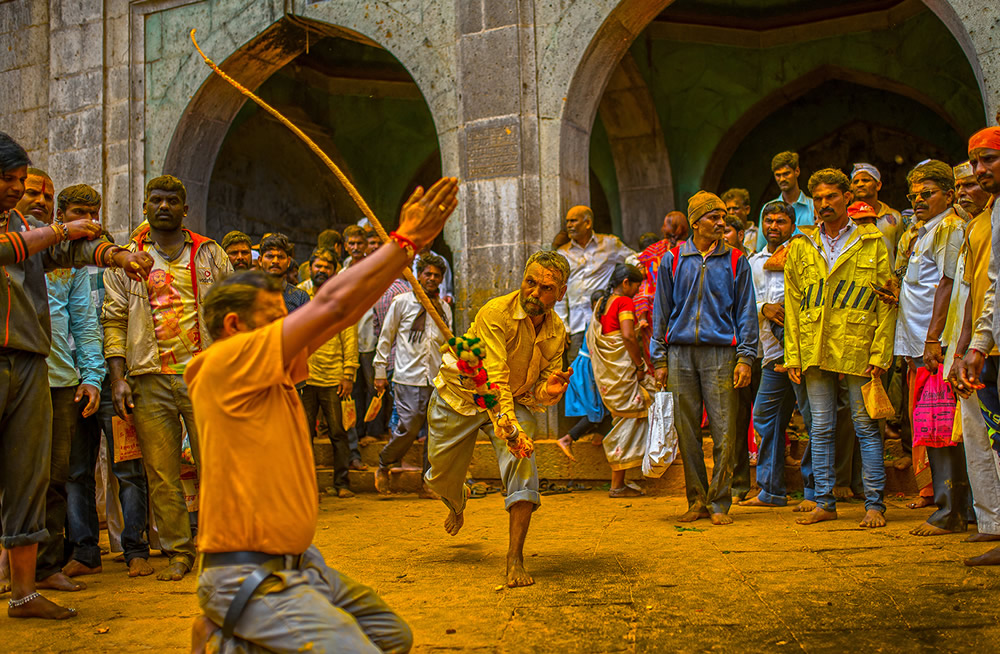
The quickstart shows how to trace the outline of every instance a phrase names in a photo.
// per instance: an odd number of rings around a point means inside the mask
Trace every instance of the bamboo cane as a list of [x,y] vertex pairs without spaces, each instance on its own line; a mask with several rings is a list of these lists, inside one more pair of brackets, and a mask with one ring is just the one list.
[[[196,49],[209,67],[224,80],[263,109],[273,116],[303,141],[314,154],[319,157],[335,176],[362,212],[383,242],[388,242],[389,236],[365,200],[346,176],[322,149],[307,135],[292,122],[258,96],[220,69],[217,64],[208,57],[200,47],[195,38],[196,29],[192,28],[190,37]],[[486,408],[497,435],[507,440],[508,449],[517,457],[529,457],[533,451],[533,444],[524,432],[518,432],[508,416],[499,412],[494,408]],[[459,354],[451,344],[454,340],[455,336],[414,276],[411,269],[407,267],[403,272],[405,278],[410,284],[416,297],[425,310],[430,315],[449,343],[448,348],[459,362]]]

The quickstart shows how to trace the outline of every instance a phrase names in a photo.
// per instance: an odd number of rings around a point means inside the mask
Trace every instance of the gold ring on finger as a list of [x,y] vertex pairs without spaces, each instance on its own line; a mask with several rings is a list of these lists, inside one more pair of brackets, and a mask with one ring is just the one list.
[[443,213],[444,212],[446,211],[446,206],[442,204],[441,203],[438,207],[439,211]]

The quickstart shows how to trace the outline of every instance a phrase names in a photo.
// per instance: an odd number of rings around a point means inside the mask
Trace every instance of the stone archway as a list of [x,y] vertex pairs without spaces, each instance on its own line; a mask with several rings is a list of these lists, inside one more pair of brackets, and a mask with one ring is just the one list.
[[[177,126],[164,160],[163,169],[180,178],[187,188],[189,209],[188,224],[197,231],[205,231],[209,184],[217,156],[234,118],[247,99],[217,75],[211,75],[192,98],[187,110]],[[254,90],[269,77],[306,49],[306,31],[283,21],[273,25],[252,41],[236,51],[220,64],[221,68],[249,89]]]
[[[386,49],[410,75],[429,108],[439,142],[444,170],[453,171],[457,164],[457,113],[455,99],[443,82],[454,78],[454,63],[436,47],[447,43],[448,27],[437,8],[427,11],[401,11],[398,3],[379,1],[347,6],[335,3],[286,2],[286,14],[268,4],[244,0],[218,0],[212,7],[213,31],[198,36],[203,49],[228,73],[252,90],[308,48],[309,43],[330,35]],[[162,11],[161,24],[169,14],[172,28],[184,28],[183,43],[177,31],[170,34],[170,52],[146,64],[148,82],[164,80],[145,104],[145,176],[155,176],[161,170],[181,177],[188,186],[191,226],[200,227],[204,224],[208,185],[218,151],[233,119],[247,100],[206,68],[186,40],[188,27],[198,24],[196,17],[184,18],[184,6]],[[404,34],[424,33],[422,41],[399,38]]]
[[[588,156],[592,126],[608,84],[634,39],[672,0],[622,0],[608,15],[591,39],[576,67],[563,102],[559,140],[559,196],[558,217],[562,216],[569,207],[579,204],[586,204],[589,198],[589,165]],[[547,235],[550,239],[558,229],[557,223],[548,228],[553,233]]]
[[957,132],[962,131],[948,111],[931,97],[905,84],[876,75],[830,65],[823,65],[789,83],[758,101],[730,126],[717,144],[705,169],[702,180],[702,188],[715,189],[719,187],[720,181],[726,168],[739,146],[750,133],[768,117],[777,111],[825,83],[834,80],[848,82],[859,86],[891,92],[911,100],[927,108],[936,114]]
[[649,231],[658,233],[664,214],[674,208],[673,184],[669,157],[653,98],[631,54],[627,51],[611,75],[599,106],[599,113],[607,134],[616,172],[622,221],[622,238],[626,243],[637,244],[640,234]]

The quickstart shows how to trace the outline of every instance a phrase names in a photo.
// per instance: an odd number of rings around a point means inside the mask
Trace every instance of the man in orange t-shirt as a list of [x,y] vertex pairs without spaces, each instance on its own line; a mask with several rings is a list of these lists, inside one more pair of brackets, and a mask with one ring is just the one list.
[[409,627],[372,591],[329,567],[312,542],[318,510],[317,489],[310,437],[295,384],[307,378],[306,357],[360,317],[398,277],[415,252],[435,239],[456,204],[457,179],[444,177],[425,194],[419,187],[403,207],[398,230],[380,249],[322,286],[310,302],[288,316],[278,281],[259,271],[240,272],[216,284],[201,307],[214,343],[187,366],[186,375],[201,440],[201,467],[199,548],[202,554],[197,596],[204,614],[195,620],[191,650],[202,653],[211,638],[214,651],[234,649],[289,651],[407,652],[413,643]]

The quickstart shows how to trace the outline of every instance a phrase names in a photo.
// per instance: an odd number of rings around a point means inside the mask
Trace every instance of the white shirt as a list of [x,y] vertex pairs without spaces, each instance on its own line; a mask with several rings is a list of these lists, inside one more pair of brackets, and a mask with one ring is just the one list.
[[[775,337],[772,331],[772,322],[763,316],[761,309],[764,304],[784,304],[784,274],[782,270],[774,271],[764,269],[764,265],[773,254],[766,249],[752,255],[749,259],[752,272],[756,298],[760,337],[759,342],[758,355],[764,365],[776,360],[782,360],[784,355],[782,342]],[[787,242],[778,249],[787,247]]]
[[827,235],[825,223],[818,228],[819,239],[822,244],[822,251],[826,260],[828,274],[832,271],[838,258],[851,240],[851,236],[856,229],[856,225],[853,221],[849,219],[844,229],[841,230],[837,236],[832,238]]
[[604,289],[608,283],[616,264],[625,262],[628,257],[637,254],[624,245],[617,236],[594,233],[588,243],[582,248],[574,239],[557,250],[569,263],[570,271],[565,298],[554,306],[555,311],[571,334],[582,332],[586,329],[592,314],[590,296],[594,291]]
[[[430,386],[438,372],[442,361],[441,347],[445,344],[446,338],[439,330],[431,315],[426,315],[423,334],[413,333],[410,328],[423,308],[413,292],[409,291],[395,297],[387,311],[377,347],[373,365],[376,378],[386,378],[387,359],[395,344],[395,364],[393,382],[413,386]],[[451,324],[451,307],[442,300],[445,322]]]
[[959,254],[964,237],[965,222],[950,208],[926,222],[919,230],[900,289],[899,306],[894,346],[894,353],[899,356],[922,357],[933,310],[934,298],[939,283],[944,275],[954,279]]

